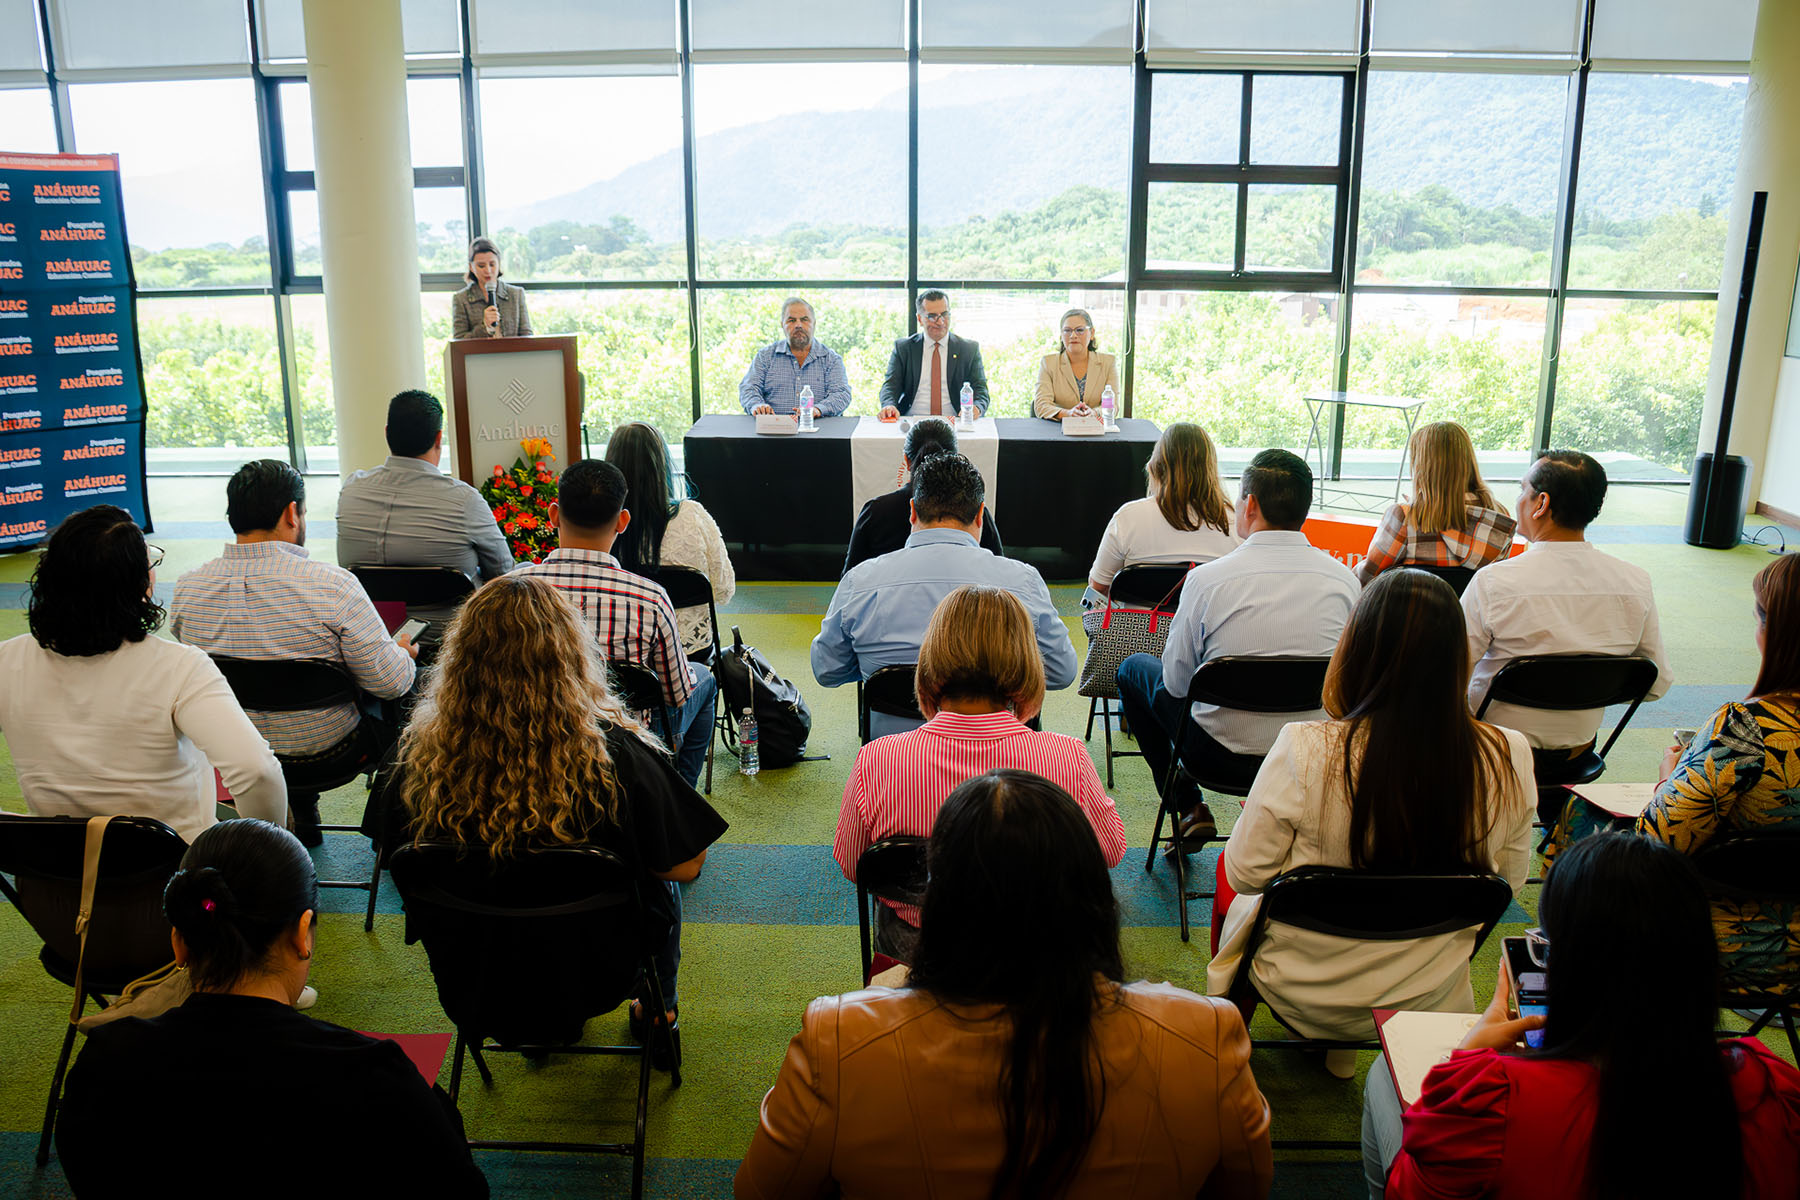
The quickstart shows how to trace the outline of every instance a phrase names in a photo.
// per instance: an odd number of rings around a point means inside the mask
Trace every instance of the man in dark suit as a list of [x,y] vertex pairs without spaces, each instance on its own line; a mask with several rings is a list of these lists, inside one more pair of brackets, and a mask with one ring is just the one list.
[[950,333],[950,312],[946,293],[929,289],[918,296],[917,317],[921,332],[896,341],[880,394],[880,418],[892,420],[901,415],[955,417],[959,410],[959,397],[964,383],[971,385],[977,416],[985,415],[989,405],[989,393],[978,343]]
[[[874,497],[865,503],[854,524],[843,569],[845,573],[861,562],[903,548],[912,530],[912,489],[910,483],[893,492]],[[956,436],[948,422],[942,419],[923,418],[916,422],[906,437],[903,452],[908,473],[915,471],[923,460],[939,453],[958,453]],[[992,512],[984,507],[979,546],[997,556],[1004,557],[1004,549]]]

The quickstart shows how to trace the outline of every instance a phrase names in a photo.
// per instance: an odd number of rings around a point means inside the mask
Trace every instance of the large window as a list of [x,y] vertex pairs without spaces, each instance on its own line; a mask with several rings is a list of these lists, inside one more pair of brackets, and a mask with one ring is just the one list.
[[1131,81],[1129,68],[1109,66],[1055,67],[1049,66],[922,66],[920,82],[919,262],[925,279],[1121,279],[1125,260],[1130,143],[1115,133],[1130,123]]
[[1697,444],[1718,304],[1709,298],[1677,301],[1574,299],[1564,310],[1554,426],[1556,444],[1577,446],[1603,459],[1611,479],[1686,479]]
[[705,65],[694,70],[700,276],[713,279],[899,278],[905,275],[907,211],[907,73],[901,63],[827,64]]
[[1746,88],[1744,80],[1595,73],[1590,76],[1571,259],[1570,285],[1577,288],[1714,290],[1719,285]]
[[[677,279],[686,276],[680,89],[674,75],[545,79],[483,79],[480,90],[489,232],[501,247],[508,276],[517,279]],[[605,137],[570,137],[570,128],[606,130]]]
[[4,130],[5,147],[13,152],[54,153],[58,150],[53,115],[47,90],[40,87],[0,89],[0,130]]
[[270,279],[266,218],[253,84],[244,78],[171,82],[84,84],[68,88],[78,151],[119,154],[126,225],[138,287],[151,290],[213,286],[269,285]]
[[146,433],[150,466],[154,470],[189,473],[230,473],[248,459],[262,457],[287,458],[288,440],[281,367],[272,300],[266,296],[141,298],[136,307],[146,398]]
[[1145,291],[1138,294],[1133,412],[1164,422],[1198,422],[1211,433],[1227,470],[1242,466],[1258,450],[1271,446],[1302,447],[1308,427],[1303,394],[1330,387],[1336,316],[1333,296],[1299,293]]
[[1449,285],[1463,287],[1548,286],[1568,76],[1497,75],[1384,71],[1370,75],[1356,279],[1360,282]]

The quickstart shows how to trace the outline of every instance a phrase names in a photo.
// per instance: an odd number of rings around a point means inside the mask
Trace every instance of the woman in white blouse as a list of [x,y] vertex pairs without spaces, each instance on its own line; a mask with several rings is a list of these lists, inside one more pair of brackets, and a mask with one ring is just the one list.
[[149,546],[127,511],[100,504],[66,518],[49,537],[31,581],[28,633],[0,643],[0,717],[26,806],[35,815],[140,815],[163,821],[189,842],[216,821],[215,766],[242,815],[285,824],[288,795],[279,763],[235,699],[214,663],[198,648],[151,636],[165,616],[153,598],[154,570],[163,553]]
[[[614,544],[613,553],[625,570],[645,575],[662,567],[689,567],[705,574],[712,587],[715,604],[721,607],[735,595],[735,573],[716,522],[697,500],[676,498],[669,457],[661,432],[646,422],[630,422],[614,430],[607,447],[606,461],[620,468],[627,482],[626,506],[632,518]],[[711,647],[713,634],[706,606],[692,606],[676,610],[677,622],[684,652],[693,658]]]
[[[1235,977],[1261,892],[1280,874],[1304,866],[1348,867],[1389,874],[1498,873],[1518,892],[1527,877],[1535,790],[1531,751],[1523,735],[1473,720],[1462,700],[1470,671],[1463,615],[1450,585],[1419,570],[1384,571],[1361,595],[1333,655],[1324,687],[1324,709],[1334,720],[1289,723],[1279,734],[1256,778],[1221,857],[1221,903],[1233,892],[1206,982],[1210,994],[1225,995]],[[1355,942],[1272,923],[1250,967],[1256,989],[1284,1023],[1304,1036],[1347,1040],[1373,1037],[1372,1007],[1474,1012],[1468,965],[1474,930],[1403,942]],[[1345,1051],[1328,1054],[1327,1066],[1346,1079],[1354,1069],[1354,1055]]]
[[1105,532],[1090,573],[1089,586],[1100,595],[1108,595],[1113,578],[1126,566],[1206,562],[1232,552],[1241,542],[1233,531],[1233,508],[1226,498],[1212,439],[1200,425],[1176,422],[1162,431],[1147,465],[1147,498],[1128,502],[1116,511]]

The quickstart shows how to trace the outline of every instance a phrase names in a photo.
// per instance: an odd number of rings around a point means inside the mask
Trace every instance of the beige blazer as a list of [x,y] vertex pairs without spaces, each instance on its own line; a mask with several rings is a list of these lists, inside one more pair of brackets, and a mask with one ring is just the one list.
[[[1041,418],[1054,418],[1059,410],[1070,410],[1084,399],[1078,391],[1074,372],[1065,353],[1059,352],[1043,356],[1037,382],[1033,405],[1034,414]],[[1089,355],[1085,400],[1089,407],[1098,410],[1102,390],[1109,385],[1113,388],[1119,408],[1123,412],[1124,397],[1118,374],[1116,355],[1093,351]]]
[[[813,1001],[761,1111],[761,1121],[734,1181],[738,1200],[783,1200],[840,1195],[846,1200],[884,1200],[930,1196],[940,1200],[986,1200],[1003,1154],[1004,1131],[997,1087],[1012,1031],[1001,1010],[950,1009],[927,991],[875,989]],[[1098,1130],[1067,1192],[1067,1200],[1206,1195],[1213,1200],[1261,1200],[1270,1187],[1269,1108],[1250,1071],[1248,1034],[1235,1007],[1164,984],[1137,984],[1112,989],[1095,1017],[1094,1046],[1107,1085]]]

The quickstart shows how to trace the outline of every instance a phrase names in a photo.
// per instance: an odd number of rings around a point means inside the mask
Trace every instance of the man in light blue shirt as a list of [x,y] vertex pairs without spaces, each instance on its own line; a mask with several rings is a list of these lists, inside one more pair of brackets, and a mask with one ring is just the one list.
[[[1237,534],[1246,540],[1235,550],[1188,572],[1161,660],[1149,654],[1130,655],[1119,667],[1117,681],[1124,712],[1160,792],[1172,757],[1174,739],[1184,720],[1194,721],[1184,740],[1183,762],[1226,774],[1243,774],[1246,785],[1286,723],[1325,718],[1323,710],[1297,714],[1259,714],[1195,703],[1188,712],[1182,701],[1200,664],[1231,655],[1331,656],[1361,589],[1351,569],[1311,545],[1302,530],[1313,496],[1313,475],[1303,459],[1285,450],[1266,450],[1255,456],[1242,478],[1236,510]],[[1212,814],[1197,802],[1184,821],[1184,836],[1198,839],[1215,836]]]
[[813,339],[814,313],[809,302],[792,296],[783,303],[782,322],[784,337],[760,349],[740,384],[740,401],[746,414],[798,413],[802,388],[811,386],[815,416],[841,416],[849,407],[852,397],[844,361],[833,349]]
[[[964,455],[941,452],[918,465],[913,478],[912,532],[902,549],[864,561],[843,576],[811,648],[811,665],[817,681],[828,688],[866,679],[882,666],[916,663],[926,629],[939,602],[958,587],[971,584],[1003,588],[1019,598],[1032,618],[1049,689],[1067,688],[1076,677],[1077,661],[1068,630],[1055,610],[1047,586],[1034,567],[983,550],[976,540],[983,522],[984,486],[980,473]],[[871,713],[870,735],[881,736],[917,727],[917,721]]]

